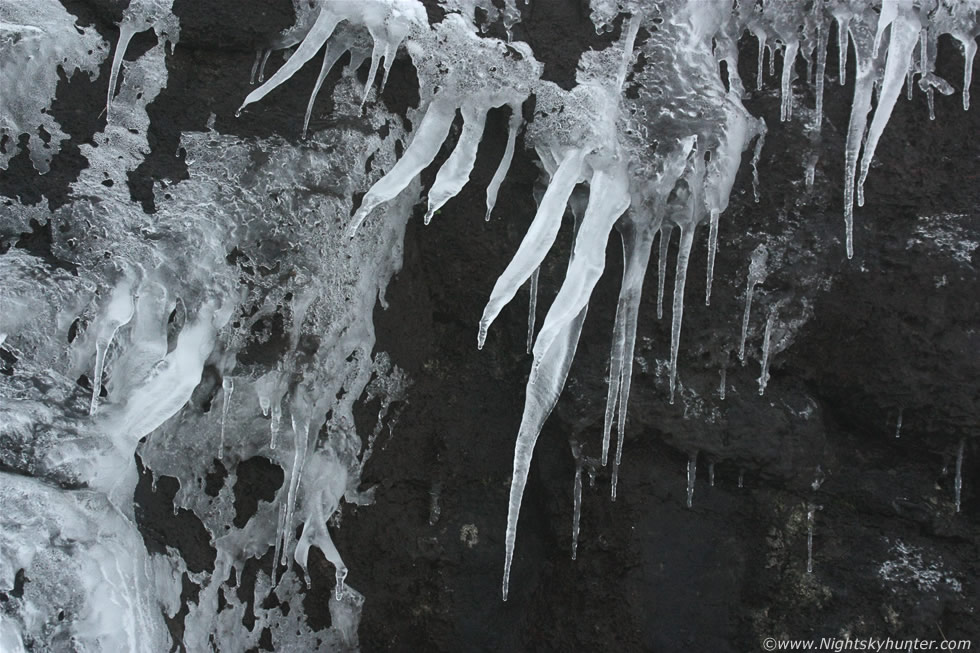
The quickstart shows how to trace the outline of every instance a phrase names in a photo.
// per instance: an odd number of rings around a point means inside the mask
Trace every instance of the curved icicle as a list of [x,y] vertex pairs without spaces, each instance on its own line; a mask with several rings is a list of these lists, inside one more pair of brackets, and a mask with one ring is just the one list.
[[131,40],[137,32],[135,28],[128,22],[124,21],[120,26],[120,30],[119,37],[111,66],[106,106],[108,112],[118,84],[118,78],[124,56]]
[[468,181],[473,168],[485,125],[487,110],[471,105],[467,105],[462,108],[463,126],[457,143],[449,157],[439,170],[428,195],[428,209],[424,217],[424,223],[428,225],[432,217],[447,201],[458,194]]
[[238,113],[248,105],[258,101],[287,80],[317,53],[331,35],[340,21],[341,17],[328,11],[325,4],[312,28],[294,53],[278,71],[266,82],[249,94],[239,108]]
[[333,67],[346,50],[341,48],[335,47],[331,48],[328,43],[324,50],[324,56],[320,71],[312,92],[309,99],[304,119],[302,134],[302,138],[306,138],[310,120],[315,101],[324,81]]
[[432,100],[415,134],[411,143],[402,156],[388,172],[372,186],[365,196],[347,231],[348,237],[353,237],[360,224],[371,211],[380,204],[394,198],[411,183],[414,178],[434,159],[447,135],[455,116],[455,106],[438,100]]
[[554,407],[562,390],[575,353],[588,308],[586,304],[573,320],[567,323],[553,343],[551,348],[545,352],[541,364],[534,367],[527,385],[524,410],[515,450],[505,541],[505,560],[502,587],[502,598],[506,601],[508,597],[509,583],[520,509],[535,445],[544,422]]
[[487,206],[486,219],[488,222],[496,202],[499,190],[506,176],[512,161],[515,148],[516,139],[522,120],[521,106],[517,104],[510,104],[511,116],[509,121],[507,142],[503,156],[494,175],[487,188]]
[[566,151],[542,199],[532,223],[513,258],[496,282],[481,320],[477,346],[482,349],[489,327],[502,309],[514,296],[519,288],[540,265],[556,238],[568,200],[581,175],[585,154],[583,149],[571,149]]
[[605,267],[605,253],[610,231],[618,218],[626,211],[630,203],[629,180],[625,165],[610,172],[600,169],[594,171],[590,184],[589,203],[575,240],[573,255],[564,281],[547,314],[534,346],[536,364],[540,363],[541,358],[567,323],[573,319],[588,302],[593,290]]
[[[360,107],[362,110],[375,80],[381,57],[383,56],[380,38],[375,37],[371,55],[371,61],[361,100]],[[387,65],[386,70],[385,79],[387,79]],[[385,47],[385,51],[388,49]]]
[[[903,86],[914,48],[919,38],[920,29],[917,19],[910,15],[903,15],[891,21],[889,41],[883,78],[880,83],[881,91],[871,124],[868,129],[867,140],[862,157],[860,168],[861,172],[857,188],[859,206],[863,205],[863,189],[877,145],[891,114]],[[883,8],[881,19],[885,20],[885,13]],[[911,3],[908,1],[908,11],[911,12]],[[879,36],[882,29],[879,22]]]

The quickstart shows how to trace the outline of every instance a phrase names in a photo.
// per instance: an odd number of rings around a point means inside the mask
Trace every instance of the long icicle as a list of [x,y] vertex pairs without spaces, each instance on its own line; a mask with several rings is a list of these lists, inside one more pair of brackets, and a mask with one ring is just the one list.
[[697,223],[680,225],[680,240],[676,265],[672,314],[669,384],[670,397],[669,402],[673,406],[676,383],[680,337],[683,318],[684,302],[684,293],[687,271]]
[[540,271],[540,266],[532,274],[529,284],[529,305],[528,318],[527,351],[528,355],[532,352],[534,340],[534,334],[536,319],[536,309]]
[[338,60],[347,50],[337,47],[330,48],[329,44],[325,47],[323,60],[319,74],[309,99],[304,119],[302,134],[302,138],[306,138],[314,104],[323,83],[331,70]]
[[853,99],[846,140],[844,202],[846,237],[846,251],[848,259],[853,258],[853,217],[855,181],[859,154],[871,105],[874,82],[874,66],[870,51],[870,43],[860,37],[865,35],[858,31],[853,40],[856,53],[856,75]]
[[658,320],[663,318],[663,300],[665,292],[665,284],[668,252],[673,225],[665,222],[661,226],[659,232],[660,235],[658,265],[658,285],[657,316]]
[[496,202],[499,190],[508,172],[514,155],[516,140],[522,122],[521,105],[515,103],[510,105],[511,115],[508,126],[508,135],[507,142],[503,156],[493,177],[487,187],[487,210],[485,219],[489,221]]
[[131,23],[124,20],[120,27],[119,37],[111,66],[106,106],[107,113],[115,94],[118,83],[118,78],[122,63],[127,49],[130,42],[137,32]]

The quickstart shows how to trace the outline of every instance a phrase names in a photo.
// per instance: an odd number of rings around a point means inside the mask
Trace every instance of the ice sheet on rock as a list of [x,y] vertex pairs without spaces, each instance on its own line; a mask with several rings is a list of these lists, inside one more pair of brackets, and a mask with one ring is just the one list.
[[[0,170],[5,170],[19,149],[20,135],[29,134],[28,148],[33,165],[42,174],[48,171],[51,159],[60,149],[60,145],[68,136],[48,109],[54,100],[59,80],[59,67],[69,79],[79,71],[87,73],[90,79],[97,79],[99,66],[107,54],[108,46],[93,27],[79,27],[73,17],[57,0],[33,0],[29,2],[0,2],[0,89],[0,140],[10,139],[0,151]],[[42,139],[40,129],[49,135],[49,143]]]

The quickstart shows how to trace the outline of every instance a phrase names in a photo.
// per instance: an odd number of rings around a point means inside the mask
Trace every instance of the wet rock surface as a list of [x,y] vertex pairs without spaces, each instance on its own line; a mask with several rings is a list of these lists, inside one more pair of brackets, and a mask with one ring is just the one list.
[[[491,222],[484,222],[484,191],[504,147],[507,113],[492,111],[471,182],[424,228],[419,205],[406,233],[403,269],[387,289],[388,309],[375,309],[378,344],[414,381],[398,421],[364,469],[363,486],[378,485],[373,506],[344,505],[334,539],[351,571],[348,582],[366,596],[359,637],[363,651],[473,650],[754,651],[765,637],[879,637],[980,640],[980,494],[980,288],[976,242],[980,242],[979,111],[963,112],[958,95],[936,98],[937,121],[929,122],[924,94],[898,103],[878,151],[855,230],[856,255],[848,261],[843,252],[843,145],[852,87],[828,78],[824,129],[812,191],[804,186],[804,123],[780,123],[777,79],[770,78],[745,104],[770,126],[760,168],[760,202],[754,202],[747,154],[722,225],[711,306],[703,306],[707,229],[698,233],[688,283],[677,400],[669,404],[663,362],[669,355],[669,305],[658,322],[655,266],[646,279],[618,498],[610,502],[608,468],[585,486],[577,561],[570,560],[574,437],[594,457],[601,440],[610,339],[622,267],[621,245],[613,237],[565,392],[538,443],[525,496],[508,603],[499,601],[503,537],[513,450],[528,371],[526,293],[501,313],[482,352],[474,345],[484,302],[531,221],[537,167],[521,143]],[[187,177],[177,148],[182,131],[202,131],[213,113],[215,130],[248,139],[275,135],[296,143],[318,63],[310,62],[291,81],[235,119],[257,45],[292,23],[290,2],[279,0],[227,11],[225,3],[175,3],[183,37],[168,61],[169,84],[149,107],[151,153],[129,180],[132,199],[152,213],[154,193]],[[24,153],[1,175],[0,190],[10,201],[61,205],[84,162],[71,143],[97,132],[108,71],[92,82],[80,76],[62,82],[54,110],[70,139],[41,178]],[[139,526],[150,550],[176,546],[192,571],[210,568],[215,555],[188,515],[171,513],[174,490],[164,477],[155,493],[143,477],[137,492]],[[544,77],[566,82],[581,50],[601,46],[581,2],[565,0],[515,32],[555,61]],[[282,472],[262,458],[232,468],[236,508],[245,516],[282,483]],[[745,366],[736,358],[749,259],[760,242],[771,251],[770,275],[756,291]],[[324,627],[334,568],[314,550],[305,602],[310,621]],[[558,288],[572,240],[566,223],[540,277],[539,322]],[[772,355],[769,385],[759,396],[760,351],[768,308],[779,302],[786,347]],[[417,103],[410,63],[399,59],[383,99],[390,111]],[[64,5],[114,42],[114,4],[78,1]],[[962,58],[951,41],[940,42],[939,74],[959,80]],[[321,100],[313,114],[313,131],[351,120]],[[754,42],[741,42],[741,75],[754,88]],[[961,510],[954,510],[955,455],[963,440]],[[247,596],[257,567],[272,567],[269,554],[248,566],[238,588]],[[685,508],[688,461],[698,456],[692,509]],[[807,506],[814,507],[812,573],[807,571]],[[812,106],[812,89],[800,80],[794,87],[797,108]],[[183,601],[196,601],[199,589],[185,577]],[[674,243],[666,283],[671,292]],[[440,159],[422,177],[430,184]],[[182,633],[179,613],[170,632]],[[223,466],[212,482],[226,482]]]

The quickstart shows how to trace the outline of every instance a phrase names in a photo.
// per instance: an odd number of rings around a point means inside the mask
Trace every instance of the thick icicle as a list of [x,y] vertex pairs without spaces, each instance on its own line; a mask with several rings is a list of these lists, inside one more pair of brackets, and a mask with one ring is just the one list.
[[258,101],[287,80],[318,52],[331,35],[343,17],[328,10],[329,5],[324,4],[314,24],[302,42],[293,54],[279,70],[267,81],[248,95],[238,110],[237,115],[248,105]]
[[532,273],[529,285],[529,301],[528,322],[527,345],[527,353],[530,354],[533,348],[535,323],[536,321],[536,308],[540,270],[540,266]]
[[577,345],[588,307],[586,305],[575,319],[568,323],[545,356],[541,364],[533,368],[527,386],[524,411],[515,449],[505,540],[505,561],[502,588],[503,600],[507,601],[510,575],[520,509],[535,444],[544,422],[556,403],[565,382]]
[[630,204],[629,177],[624,164],[610,171],[599,169],[594,171],[590,183],[589,203],[575,239],[572,258],[564,281],[547,314],[534,346],[535,364],[539,365],[552,343],[587,303],[605,267],[605,253],[610,231],[618,218],[626,211]]
[[955,511],[959,514],[961,507],[962,475],[962,469],[965,445],[965,438],[960,440],[958,448],[955,469],[954,487],[955,503]]
[[428,209],[424,217],[424,223],[428,225],[432,217],[447,201],[459,193],[468,181],[474,165],[479,145],[482,138],[487,113],[486,109],[471,105],[465,105],[462,109],[463,127],[456,145],[451,154],[438,172],[428,196]]
[[114,288],[104,313],[101,317],[96,334],[96,357],[93,378],[91,379],[92,393],[89,410],[89,415],[94,415],[97,409],[102,382],[106,354],[118,329],[128,323],[132,319],[135,309],[132,282],[127,278]]
[[111,65],[106,105],[107,111],[111,105],[118,83],[118,78],[125,53],[131,40],[135,35],[138,32],[130,21],[124,20],[121,24],[119,30],[119,36]]
[[780,118],[782,122],[788,121],[792,119],[793,98],[791,85],[794,71],[794,66],[799,47],[799,41],[793,40],[787,44],[785,49],[783,63],[781,82],[781,111]]
[[481,320],[477,346],[482,349],[490,325],[502,309],[514,296],[519,288],[540,265],[555,239],[569,198],[581,174],[585,153],[582,149],[571,149],[566,151],[542,199],[532,223],[513,258],[496,282]]
[[738,357],[741,362],[745,365],[745,346],[750,318],[751,307],[755,286],[763,282],[767,275],[768,249],[760,243],[753,251],[747,277],[745,301]]
[[696,451],[690,455],[687,465],[687,477],[686,500],[686,505],[688,509],[693,508],[693,499],[695,487],[696,473],[697,457],[698,453]]
[[516,139],[522,122],[521,106],[515,103],[510,105],[511,115],[509,122],[507,142],[503,156],[494,175],[487,188],[487,205],[486,220],[489,221],[496,202],[499,190],[506,176],[512,161],[515,148]]
[[373,209],[382,203],[391,200],[407,187],[424,168],[434,159],[447,135],[455,116],[455,106],[439,100],[432,100],[410,144],[401,157],[387,173],[372,186],[364,197],[347,230],[347,236],[353,237],[361,223]]
[[660,235],[658,262],[658,289],[657,312],[657,318],[662,320],[663,312],[663,300],[665,292],[665,284],[668,252],[671,233],[673,229],[673,225],[668,223],[663,223],[659,231]]
[[778,304],[770,308],[765,330],[762,351],[761,372],[758,380],[759,386],[759,395],[763,396],[769,380],[769,369],[771,352],[772,334],[777,314]]
[[860,165],[861,171],[857,189],[857,202],[860,207],[864,204],[863,189],[878,142],[884,130],[904,83],[905,75],[909,67],[912,54],[919,37],[919,21],[913,13],[911,0],[895,0],[891,3],[886,1],[882,11],[876,43],[875,54],[886,15],[884,8],[888,6],[901,4],[901,15],[891,20],[887,57],[883,77],[880,82],[881,92],[868,133]]

